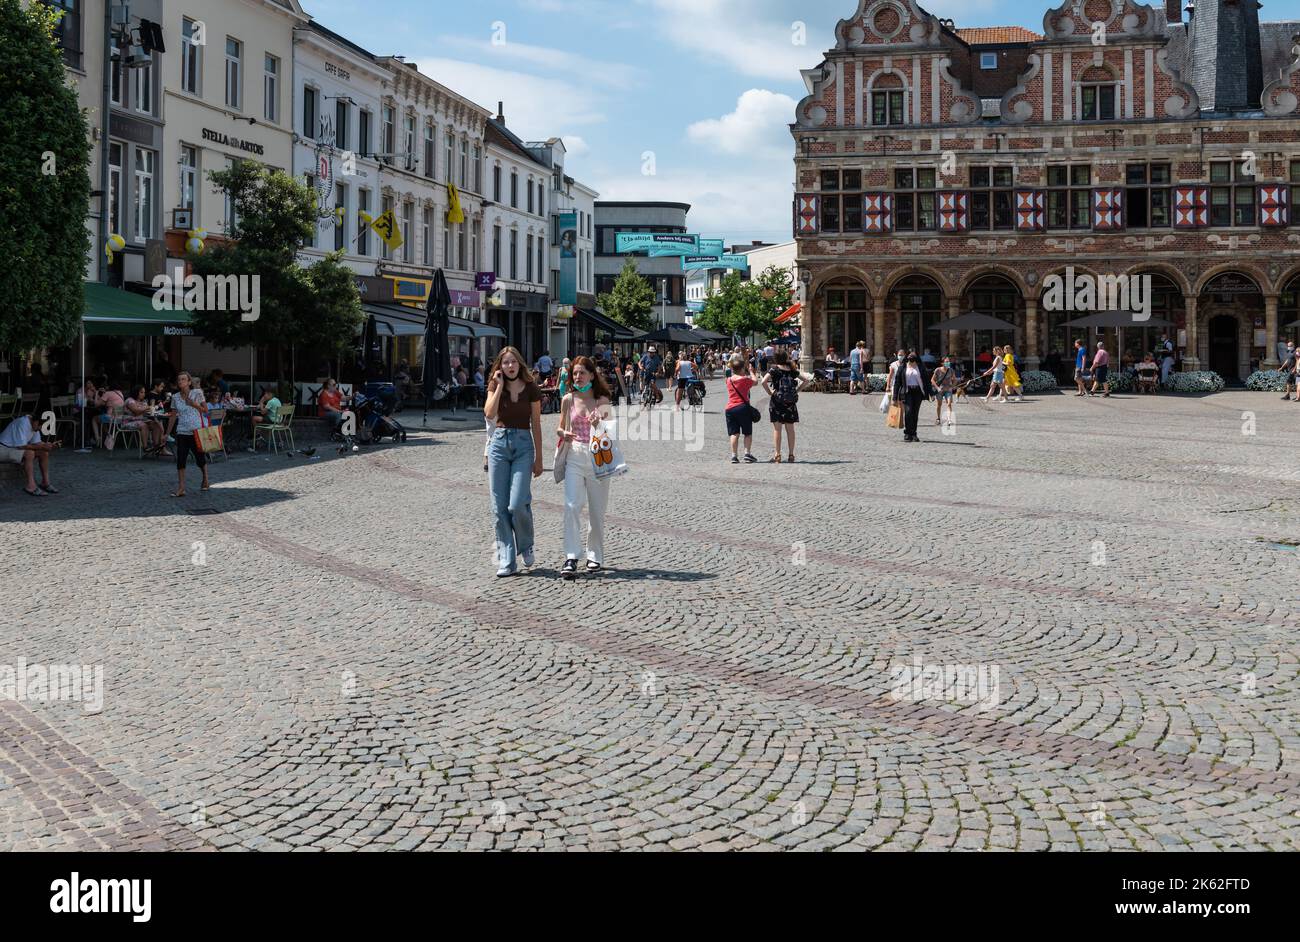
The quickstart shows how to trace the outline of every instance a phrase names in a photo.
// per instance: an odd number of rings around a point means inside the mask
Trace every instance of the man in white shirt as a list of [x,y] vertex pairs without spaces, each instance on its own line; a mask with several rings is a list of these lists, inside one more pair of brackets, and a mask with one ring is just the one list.
[[1175,366],[1174,345],[1167,334],[1162,334],[1158,346],[1158,353],[1161,364],[1161,382],[1167,384]]
[[[26,474],[26,493],[34,497],[58,493],[49,480],[49,454],[58,443],[44,443],[33,421],[36,414],[34,409],[30,415],[25,414],[17,417],[0,433],[0,462],[10,462],[23,466]],[[35,481],[34,470],[39,463],[42,483],[38,489]]]

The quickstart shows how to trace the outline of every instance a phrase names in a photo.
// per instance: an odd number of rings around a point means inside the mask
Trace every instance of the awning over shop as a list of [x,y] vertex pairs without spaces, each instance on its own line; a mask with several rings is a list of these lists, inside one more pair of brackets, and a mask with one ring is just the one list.
[[83,282],[85,309],[83,315],[84,331],[89,336],[191,336],[195,333],[190,325],[190,313],[184,310],[155,310],[152,297],[92,282]]
[[[426,314],[422,311],[400,305],[363,303],[362,307],[374,321],[377,334],[398,337],[424,336],[426,332]],[[470,339],[477,339],[489,337],[505,338],[505,333],[500,328],[453,316],[450,320],[449,336]]]
[[575,308],[575,315],[590,322],[599,330],[610,334],[615,341],[631,340],[637,335],[634,331],[595,310],[580,308]]

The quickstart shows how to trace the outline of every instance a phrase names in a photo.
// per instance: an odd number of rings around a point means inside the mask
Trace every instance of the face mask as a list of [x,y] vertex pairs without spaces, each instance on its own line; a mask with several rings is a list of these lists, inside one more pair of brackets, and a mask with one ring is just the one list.
[[589,392],[592,388],[593,384],[589,382],[585,385],[581,386],[575,386],[574,388],[576,392],[581,393],[585,393]]

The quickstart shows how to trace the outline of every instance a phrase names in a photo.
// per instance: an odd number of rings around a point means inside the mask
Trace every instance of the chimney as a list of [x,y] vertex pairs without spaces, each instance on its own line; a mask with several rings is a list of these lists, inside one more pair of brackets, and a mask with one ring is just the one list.
[[496,121],[503,126],[505,125],[503,102],[499,100],[498,105],[498,113],[496,117]]
[[1176,24],[1182,22],[1182,13],[1181,6],[1182,0],[1165,0],[1165,9],[1167,22],[1171,24]]

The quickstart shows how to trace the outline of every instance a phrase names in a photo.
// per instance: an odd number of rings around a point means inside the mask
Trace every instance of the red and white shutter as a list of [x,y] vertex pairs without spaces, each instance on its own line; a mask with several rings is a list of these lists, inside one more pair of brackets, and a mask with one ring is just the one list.
[[1014,195],[1015,203],[1015,227],[1017,231],[1028,232],[1044,231],[1046,227],[1045,194],[1040,190],[1017,190]]
[[794,228],[797,236],[817,235],[819,231],[819,197],[814,194],[798,194],[795,199],[795,211]]
[[1283,227],[1289,225],[1289,187],[1281,184],[1263,184],[1258,187],[1259,221],[1261,226],[1270,227]]
[[969,193],[965,191],[942,191],[937,194],[938,198],[938,230],[944,232],[965,232],[969,227]]
[[1179,186],[1174,188],[1174,212],[1173,225],[1177,228],[1199,228],[1208,225],[1208,187],[1200,186]]
[[1093,229],[1097,231],[1109,231],[1124,229],[1123,202],[1123,190],[1119,188],[1099,188],[1093,190]]
[[869,192],[864,194],[863,232],[870,234],[878,234],[893,232],[893,199],[892,194],[883,192]]

